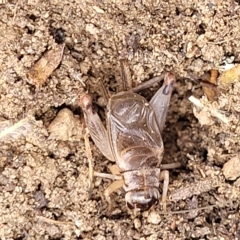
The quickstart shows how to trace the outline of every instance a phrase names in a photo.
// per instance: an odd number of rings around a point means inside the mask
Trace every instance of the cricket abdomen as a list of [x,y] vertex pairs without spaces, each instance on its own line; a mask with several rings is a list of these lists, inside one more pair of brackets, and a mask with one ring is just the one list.
[[144,168],[154,168],[159,167],[162,159],[163,151],[163,144],[160,132],[153,109],[143,97],[135,93],[129,92],[122,92],[115,95],[109,100],[107,120],[107,129],[113,155],[116,162],[122,172]]

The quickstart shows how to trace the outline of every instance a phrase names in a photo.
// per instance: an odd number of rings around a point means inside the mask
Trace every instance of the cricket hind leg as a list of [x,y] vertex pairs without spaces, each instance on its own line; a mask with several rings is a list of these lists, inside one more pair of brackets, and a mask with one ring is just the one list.
[[148,81],[145,82],[137,86],[132,89],[134,93],[135,92],[138,92],[145,89],[152,87],[154,84],[159,82],[163,80],[165,75],[166,74],[161,74],[161,75],[148,80]]
[[105,189],[104,194],[105,198],[108,203],[108,211],[111,212],[113,208],[112,200],[110,196],[110,195],[118,189],[124,186],[124,181],[121,175],[119,167],[115,164],[111,166],[109,168],[113,176],[119,177],[119,180],[113,182]]
[[162,132],[164,127],[168,109],[170,101],[174,83],[175,81],[175,76],[171,73],[167,73],[164,78],[164,82],[162,87],[157,91],[150,101],[150,105],[151,105],[155,113],[157,122],[160,129],[160,132]]
[[175,76],[171,73],[166,73],[152,79],[151,79],[144,83],[134,88],[133,87],[133,92],[137,92],[147,88],[151,87],[154,83],[159,82],[164,79],[164,82],[162,86],[155,94],[150,101],[150,105],[151,105],[155,113],[157,122],[161,133],[163,130],[166,118],[169,105],[175,79]]
[[108,204],[108,211],[111,212],[113,208],[113,202],[110,196],[110,195],[118,189],[122,187],[123,187],[124,183],[124,180],[118,180],[113,182],[105,189],[104,194],[105,198]]
[[119,167],[115,164],[109,167],[109,168],[111,172],[111,174],[105,173],[96,172],[94,171],[93,175],[97,177],[106,178],[114,180],[121,180],[124,178],[121,175]]
[[90,95],[86,94],[84,94],[80,99],[80,105],[83,111],[84,115],[85,123],[89,131],[90,135],[92,139],[95,144],[105,157],[111,161],[114,161],[113,155],[111,149],[107,132],[100,118],[96,112],[94,112],[92,103],[92,99]]

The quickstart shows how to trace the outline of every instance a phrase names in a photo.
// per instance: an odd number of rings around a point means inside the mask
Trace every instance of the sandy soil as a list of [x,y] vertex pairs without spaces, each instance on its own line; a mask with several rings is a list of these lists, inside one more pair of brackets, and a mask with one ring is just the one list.
[[[234,62],[239,62],[240,42],[239,1],[228,0],[198,1],[194,0],[160,1],[105,1],[101,0],[61,1],[1,1],[0,10],[0,66],[0,191],[0,239],[135,239],[240,239],[239,206],[240,174],[239,165],[239,125],[240,99],[239,94],[240,82],[236,81],[219,88],[218,101],[213,103],[207,100],[201,86],[201,76],[213,69],[218,68],[226,58],[234,56]],[[164,162],[181,161],[182,168],[171,171],[167,214],[163,214],[160,203],[157,207],[134,217],[125,206],[124,193],[122,189],[112,195],[114,202],[114,212],[109,216],[103,193],[111,180],[95,178],[91,200],[89,200],[89,174],[87,154],[85,150],[83,117],[79,104],[79,97],[87,91],[91,94],[103,120],[105,105],[99,81],[102,77],[105,86],[111,94],[117,91],[120,78],[119,56],[129,60],[134,86],[167,71],[175,72],[177,79],[163,136],[165,147]],[[40,81],[30,79],[29,71],[39,59],[47,55],[51,55],[46,64],[52,68],[51,75]],[[113,163],[106,160],[90,139],[95,171],[109,173],[108,167]],[[196,107],[187,99],[191,95],[201,100],[202,107]],[[143,94],[149,100],[159,86],[155,85]],[[54,51],[65,44],[62,56],[51,59]],[[114,42],[114,38],[118,49],[118,54]]]

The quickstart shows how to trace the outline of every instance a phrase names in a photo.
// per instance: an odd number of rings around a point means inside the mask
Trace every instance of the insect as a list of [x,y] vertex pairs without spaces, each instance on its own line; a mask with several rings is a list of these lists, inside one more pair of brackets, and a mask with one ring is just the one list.
[[[178,167],[180,163],[165,164],[161,164],[163,156],[164,148],[161,135],[164,125],[175,80],[175,76],[171,73],[167,73],[164,78],[163,86],[159,89],[149,102],[142,96],[133,91],[144,88],[149,85],[148,84],[132,89],[127,89],[128,79],[123,84],[123,90],[110,98],[107,105],[106,124],[106,129],[94,109],[91,96],[87,94],[83,95],[80,100],[80,104],[84,114],[85,121],[91,137],[95,144],[106,158],[117,163],[110,168],[115,180],[105,191],[104,194],[109,205],[109,210],[113,209],[110,194],[122,186],[126,192],[125,197],[126,203],[128,208],[134,210],[140,210],[144,211],[149,209],[154,205],[158,203],[160,196],[160,181],[163,181],[162,196],[163,207],[166,211],[166,203],[169,180],[169,172],[167,169]],[[98,176],[106,176],[109,174],[103,174]],[[128,71],[125,71],[127,79]]]

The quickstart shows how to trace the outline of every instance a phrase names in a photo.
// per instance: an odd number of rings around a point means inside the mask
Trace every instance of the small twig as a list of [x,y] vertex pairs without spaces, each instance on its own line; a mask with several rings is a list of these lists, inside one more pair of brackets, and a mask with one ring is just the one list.
[[191,102],[200,110],[202,110],[204,106],[199,99],[198,99],[193,96],[191,96],[188,98],[190,102]]
[[216,45],[221,44],[232,41],[239,38],[240,37],[235,36],[221,41],[212,42],[210,41],[206,42],[209,44],[213,44]]
[[215,106],[214,108],[212,105],[212,108],[205,106],[201,103],[201,101],[193,96],[191,96],[189,97],[189,101],[191,101],[198,109],[200,111],[204,108],[206,108],[206,112],[207,110],[212,116],[217,118],[223,122],[223,123],[228,124],[229,122],[227,118],[222,114],[218,112],[218,111]]
[[42,216],[36,216],[36,217],[38,220],[46,222],[51,224],[62,225],[68,225],[75,226],[75,224],[71,222],[66,222],[58,221]]
[[223,123],[228,124],[229,122],[227,118],[222,114],[217,111],[217,109],[212,109],[211,111],[211,115],[217,118],[223,122]]
[[178,188],[171,193],[169,198],[170,198],[171,201],[175,202],[186,199],[194,195],[199,195],[205,192],[207,192],[215,188],[220,186],[222,181],[221,177],[216,177],[207,178],[199,181],[188,184],[184,187],[180,188]]
[[207,206],[198,208],[185,210],[173,211],[168,212],[164,211],[159,212],[159,214],[164,215],[170,214],[170,215],[174,214],[187,213],[192,212],[190,211],[202,210],[211,208],[215,207],[219,207],[216,205],[211,205]]

